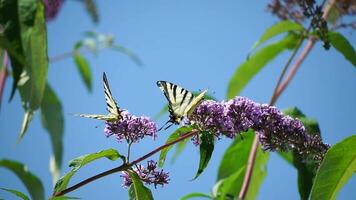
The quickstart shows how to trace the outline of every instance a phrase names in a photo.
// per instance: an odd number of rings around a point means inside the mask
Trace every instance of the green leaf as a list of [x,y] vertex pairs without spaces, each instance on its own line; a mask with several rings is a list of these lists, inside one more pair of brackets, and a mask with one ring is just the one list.
[[118,153],[115,149],[109,149],[101,151],[95,153],[89,154],[84,155],[74,159],[69,162],[69,166],[72,167],[71,171],[66,174],[57,181],[54,188],[54,192],[59,192],[65,189],[73,175],[82,167],[88,164],[89,163],[101,158],[105,157],[113,161],[118,160],[116,159],[120,157],[125,163],[125,157],[124,157]]
[[26,110],[24,116],[22,124],[19,135],[18,142],[23,138],[28,128],[29,124],[32,120],[34,113],[32,110]]
[[47,83],[45,93],[41,106],[41,118],[43,127],[48,131],[52,144],[53,154],[54,152],[54,157],[51,169],[52,177],[54,181],[58,180],[62,163],[63,151],[63,141],[64,123],[64,119],[62,107],[61,103],[59,99],[51,87]]
[[[187,133],[192,130],[192,128],[187,126],[184,126],[179,128],[170,135],[166,142],[166,144],[175,140],[181,136],[182,134]],[[173,145],[170,146],[162,150],[161,151],[160,153],[159,160],[158,164],[160,168],[162,168],[166,159],[167,154],[173,147]]]
[[232,174],[228,177],[221,180],[221,182],[219,181],[216,195],[217,199],[222,200],[228,199],[232,197],[232,198],[238,195],[238,191],[234,194],[230,193],[233,191],[235,191],[236,183],[237,182],[239,182],[244,179],[244,176],[245,168],[242,168]]
[[185,148],[187,144],[190,140],[191,139],[186,139],[184,140],[183,140],[176,145],[175,153],[173,155],[170,163],[173,164],[178,157],[183,151]]
[[23,200],[29,200],[29,197],[23,193],[19,191],[11,189],[1,188],[0,189],[6,191],[15,195]]
[[85,5],[87,11],[91,17],[92,21],[96,23],[99,22],[99,16],[97,7],[96,2],[95,0],[86,0],[84,1]]
[[328,199],[336,199],[338,192],[351,177],[355,173],[356,169],[356,135],[353,135],[336,144],[328,150],[320,166],[316,176],[314,182],[311,193],[311,200]]
[[292,21],[286,20],[285,21],[281,21],[273,25],[267,29],[259,40],[253,45],[252,50],[252,51],[268,40],[282,33],[285,33],[290,31],[294,31],[301,32],[304,30],[303,26],[299,24]]
[[133,171],[128,171],[129,173],[129,175],[132,180],[132,184],[129,189],[129,199],[132,200],[153,200],[153,197],[151,192],[148,188],[144,186],[141,180],[137,174]]
[[195,176],[193,179],[194,180],[200,176],[200,175],[204,170],[207,166],[209,162],[213,152],[214,148],[214,136],[208,132],[202,132],[200,135],[200,141],[201,139],[200,148],[200,156],[199,167]]
[[140,66],[144,65],[143,64],[141,60],[138,55],[137,56],[134,52],[127,48],[123,46],[119,45],[111,45],[111,49],[119,52],[129,57],[136,65]]
[[73,56],[73,58],[77,67],[78,71],[79,70],[81,77],[85,84],[89,92],[90,91],[92,90],[92,78],[91,69],[90,69],[88,61],[78,52],[76,52]]
[[9,54],[11,61],[12,72],[13,78],[13,83],[10,96],[10,100],[12,99],[15,93],[20,76],[24,68],[25,62],[24,52],[23,51],[21,38],[18,12],[18,0],[14,0],[10,1],[2,1],[0,4],[0,24],[2,24],[4,29],[2,34],[0,34],[0,46],[5,49],[6,49]]
[[[279,152],[279,155],[282,155],[283,158],[288,159],[287,161],[291,164],[297,169],[298,173],[298,187],[301,199],[305,200],[309,199],[309,195],[311,191],[313,180],[315,176],[316,172],[316,163],[312,160],[305,160],[296,152],[289,151],[291,152]],[[318,123],[313,119],[307,118],[302,112],[302,111],[295,107],[284,110],[284,114],[294,118],[298,118],[303,123],[307,130],[310,135],[320,135],[320,131]],[[285,156],[288,155],[288,157]]]
[[39,178],[37,177],[29,171],[28,170],[26,166],[21,163],[15,161],[3,159],[4,160],[0,160],[0,167],[3,167],[11,171],[23,182],[29,193],[32,199],[40,200],[44,200],[44,189],[42,184]]
[[237,68],[229,83],[227,93],[227,98],[229,99],[234,97],[239,94],[242,90],[255,75],[268,63],[273,60],[276,56],[282,52],[287,49],[293,49],[296,45],[300,36],[297,36],[293,34],[290,34],[283,39],[277,42],[268,45],[264,47],[259,50]]
[[179,199],[182,200],[186,200],[194,198],[202,198],[213,199],[210,195],[202,193],[194,192],[195,193],[191,193],[184,196]]
[[329,32],[329,36],[330,42],[334,48],[340,52],[355,68],[356,66],[356,54],[355,50],[351,44],[341,33],[335,32]]
[[32,110],[36,110],[40,107],[43,96],[45,89],[47,78],[48,66],[47,43],[47,36],[44,6],[42,1],[32,0],[18,0],[19,24],[20,22],[21,36],[23,50],[26,60],[26,65],[24,69],[29,77],[28,86],[29,91],[25,97],[22,101],[29,104],[29,108]]
[[[234,141],[225,152],[222,160],[219,167],[217,181],[218,182],[235,174],[235,178],[232,178],[234,181],[233,185],[235,186],[226,194],[238,195],[239,192],[242,186],[244,176],[237,176],[235,173],[243,169],[242,174],[245,174],[245,170],[247,166],[249,154],[250,152],[255,135],[253,131],[249,129],[249,131],[243,134],[243,139],[236,137]],[[255,163],[248,192],[247,191],[246,199],[256,199],[260,187],[264,179],[267,174],[266,168],[269,157],[269,152],[263,152],[261,148],[258,147],[256,155]]]

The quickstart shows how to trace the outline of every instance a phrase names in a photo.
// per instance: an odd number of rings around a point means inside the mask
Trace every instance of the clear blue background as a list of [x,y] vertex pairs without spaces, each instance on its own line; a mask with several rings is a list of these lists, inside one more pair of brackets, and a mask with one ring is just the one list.
[[[84,9],[83,5],[77,1],[66,1],[56,20],[48,24],[49,57],[55,56],[71,50],[75,42],[83,37],[83,32],[90,30],[113,34],[117,42],[135,51],[145,63],[141,69],[124,55],[106,50],[95,57],[87,53],[93,72],[93,94],[87,91],[71,58],[51,64],[49,70],[49,81],[62,101],[65,115],[64,159],[63,172],[68,171],[67,162],[71,159],[81,155],[109,148],[117,148],[122,153],[125,149],[125,144],[116,142],[114,138],[107,139],[103,133],[104,126],[95,127],[99,122],[87,119],[73,117],[68,113],[106,113],[102,87],[102,71],[107,72],[112,91],[120,106],[127,109],[133,114],[154,116],[167,101],[155,85],[156,80],[167,80],[181,85],[190,90],[195,90],[208,88],[209,92],[222,101],[225,97],[227,85],[237,66],[243,62],[252,44],[261,36],[265,29],[279,20],[266,11],[267,1],[187,1],[99,1],[100,24],[94,26]],[[334,144],[346,137],[356,133],[356,69],[333,49],[325,51],[319,42],[314,48],[277,104],[281,109],[293,106],[299,107],[305,114],[318,120],[325,141]],[[18,93],[11,103],[7,102],[13,80],[9,80],[5,88],[5,94],[0,113],[0,158],[14,159],[27,164],[29,169],[43,180],[47,197],[52,193],[52,184],[48,166],[51,149],[50,141],[47,132],[42,128],[38,113],[34,118],[26,135],[19,145],[16,142],[23,115]],[[231,141],[224,138],[218,142],[209,166],[197,181],[191,181],[198,166],[198,149],[190,145],[173,165],[167,164],[164,169],[170,172],[171,183],[163,188],[152,189],[156,199],[176,199],[190,192],[210,192],[216,178],[216,173],[222,154]],[[260,191],[259,199],[299,199],[297,187],[297,175],[295,170],[273,152],[268,165],[268,174]],[[284,53],[260,72],[243,91],[242,95],[247,96],[257,102],[264,103],[269,101],[278,76],[289,53]],[[83,187],[69,195],[87,199],[127,199],[127,190],[121,187],[122,180],[117,173]],[[72,180],[71,185],[85,178],[118,165],[104,159],[94,163],[80,171]],[[133,159],[164,143],[169,133],[175,129],[171,129],[165,133],[161,131],[157,140],[146,139],[141,143],[133,146]],[[10,171],[0,168],[0,187],[12,188],[26,191],[21,182]],[[356,177],[353,177],[341,191],[338,199],[356,199],[355,185]],[[355,45],[356,37],[348,31],[344,31],[345,36]],[[10,200],[14,198],[0,190],[0,196]],[[159,126],[166,120],[166,116],[158,121]]]

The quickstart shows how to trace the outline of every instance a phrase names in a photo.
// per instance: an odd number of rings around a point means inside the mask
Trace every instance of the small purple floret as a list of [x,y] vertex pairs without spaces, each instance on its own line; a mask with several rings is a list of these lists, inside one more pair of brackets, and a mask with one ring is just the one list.
[[45,10],[46,20],[49,21],[55,18],[59,11],[64,1],[65,0],[43,0],[45,6]]
[[[162,186],[162,187],[169,182],[169,174],[165,172],[162,170],[157,169],[157,164],[155,161],[151,160],[147,162],[147,166],[146,168],[142,165],[136,165],[133,169],[143,182],[148,185],[153,184],[156,189],[157,184]],[[123,187],[127,188],[131,186],[132,182],[132,180],[128,172],[124,171],[123,171],[121,175],[123,179]]]

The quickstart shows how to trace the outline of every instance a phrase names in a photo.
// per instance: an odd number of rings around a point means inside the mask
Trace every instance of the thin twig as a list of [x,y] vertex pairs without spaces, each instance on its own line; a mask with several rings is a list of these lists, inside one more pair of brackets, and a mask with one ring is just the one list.
[[[309,53],[315,43],[316,39],[312,37],[310,37],[306,46],[299,57],[296,62],[291,69],[291,70],[284,82],[282,84],[283,77],[286,72],[289,65],[293,59],[299,48],[299,47],[295,49],[284,68],[278,81],[279,84],[277,84],[271,99],[270,105],[274,105],[277,100],[282,93],[288,85],[291,80],[294,76],[297,70],[304,60]],[[255,136],[251,150],[249,155],[249,159],[243,184],[239,194],[239,199],[242,200],[244,199],[247,193],[248,189],[251,179],[253,171],[254,163],[257,151],[258,146],[259,146],[258,142],[258,138],[259,137]],[[322,18],[326,19],[329,14],[331,9],[335,3],[335,0],[330,0],[326,7]]]
[[122,165],[103,172],[93,176],[78,183],[64,190],[57,192],[53,194],[53,197],[56,197],[64,195],[81,187],[91,182],[111,174],[126,170],[130,168],[132,166],[144,160],[162,150],[183,140],[192,136],[199,133],[198,132],[197,130],[192,130],[192,131],[185,134],[181,136],[175,140],[165,144],[157,148],[143,156],[130,163],[123,163]]
[[3,95],[4,88],[6,83],[7,75],[7,67],[9,59],[8,60],[8,55],[6,51],[4,51],[3,60],[3,66],[0,73],[0,104],[1,106],[1,102]]

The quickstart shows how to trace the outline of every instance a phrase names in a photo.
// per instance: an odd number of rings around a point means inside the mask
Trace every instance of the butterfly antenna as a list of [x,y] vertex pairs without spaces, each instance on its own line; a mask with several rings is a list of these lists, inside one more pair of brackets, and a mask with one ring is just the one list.
[[[167,124],[171,122],[170,120],[166,122],[162,127],[157,130],[157,132],[158,132],[164,128]],[[172,124],[167,127],[169,128]],[[168,128],[163,129],[166,130]]]

